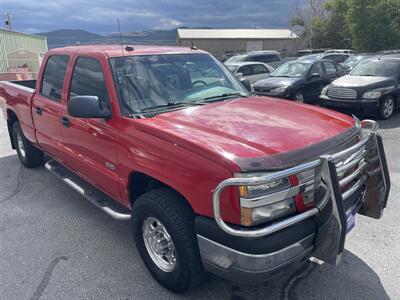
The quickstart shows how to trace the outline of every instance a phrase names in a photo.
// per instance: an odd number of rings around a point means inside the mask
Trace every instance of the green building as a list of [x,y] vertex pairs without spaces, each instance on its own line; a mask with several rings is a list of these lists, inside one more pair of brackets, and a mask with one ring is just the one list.
[[33,35],[2,29],[0,29],[0,78],[7,79],[7,75],[11,79],[10,75],[20,72],[24,72],[31,73],[33,78],[36,78],[43,56],[48,50],[46,38],[41,36]]

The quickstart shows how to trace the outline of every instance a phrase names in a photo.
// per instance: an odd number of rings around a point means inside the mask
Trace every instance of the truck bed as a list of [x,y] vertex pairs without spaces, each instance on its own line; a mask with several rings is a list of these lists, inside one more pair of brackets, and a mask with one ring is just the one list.
[[5,115],[14,114],[18,119],[25,135],[27,139],[32,142],[36,142],[36,138],[35,133],[32,116],[31,105],[33,95],[35,91],[36,80],[27,80],[25,81],[0,81],[0,105]]
[[37,80],[22,80],[18,81],[8,81],[14,84],[23,86],[28,88],[35,89],[36,84]]

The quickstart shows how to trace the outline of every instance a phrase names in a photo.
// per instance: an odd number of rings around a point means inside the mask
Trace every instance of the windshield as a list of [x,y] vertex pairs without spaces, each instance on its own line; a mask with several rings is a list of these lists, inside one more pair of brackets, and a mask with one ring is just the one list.
[[399,67],[400,63],[395,61],[373,60],[362,60],[359,64],[355,66],[353,70],[350,73],[350,75],[355,76],[366,76],[387,77],[391,77],[397,75],[399,72]]
[[306,55],[299,58],[298,61],[309,60],[316,60],[321,58],[323,56],[320,54],[309,54],[311,55]]
[[347,60],[343,62],[343,65],[348,66],[346,67],[352,68],[358,64],[363,58],[366,58],[362,56],[352,56],[347,59]]
[[301,77],[305,76],[309,69],[312,64],[307,62],[299,62],[295,61],[297,62],[289,62],[282,65],[273,71],[271,74],[272,77]]
[[111,58],[111,63],[121,103],[122,111],[125,115],[147,111],[154,107],[171,106],[171,104],[182,103],[188,103],[229,95],[236,94],[244,96],[249,95],[247,91],[232,73],[231,73],[219,62],[208,54],[168,54],[166,55],[148,55]]
[[235,55],[237,56],[233,56],[226,60],[225,63],[232,62],[239,62],[243,61],[243,59],[247,56],[245,55]]

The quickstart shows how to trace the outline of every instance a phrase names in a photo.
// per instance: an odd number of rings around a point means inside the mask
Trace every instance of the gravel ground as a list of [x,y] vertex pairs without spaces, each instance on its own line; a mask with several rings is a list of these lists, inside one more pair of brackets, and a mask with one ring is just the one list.
[[400,209],[399,197],[400,193],[400,113],[394,119],[380,123],[389,162],[392,182],[391,196],[383,219],[375,221],[358,215],[355,228],[348,237],[342,263],[335,268],[327,265],[318,266],[310,263],[293,274],[283,274],[263,284],[255,286],[242,286],[211,276],[202,288],[183,295],[177,296],[160,287],[152,278],[145,268],[133,244],[129,223],[112,220],[42,168],[31,170],[22,168],[15,153],[9,146],[4,119],[0,118],[0,299],[176,299],[180,298],[195,299],[391,299],[400,299],[400,219],[398,213]]

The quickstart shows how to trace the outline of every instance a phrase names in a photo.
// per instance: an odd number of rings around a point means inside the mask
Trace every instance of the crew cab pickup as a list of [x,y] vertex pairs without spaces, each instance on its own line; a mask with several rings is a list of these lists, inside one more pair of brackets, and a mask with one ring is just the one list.
[[201,283],[207,271],[244,283],[261,282],[282,269],[297,267],[311,257],[337,265],[343,252],[347,234],[355,224],[355,215],[359,213],[380,219],[388,198],[390,182],[382,141],[374,121],[358,119],[319,107],[250,94],[233,74],[208,53],[192,48],[141,46],[95,46],[69,47],[50,50],[45,57],[37,81],[0,82],[0,101],[7,123],[12,147],[16,150],[22,164],[28,168],[43,166],[113,218],[130,221],[136,246],[145,264],[156,280],[171,291],[182,292]]

